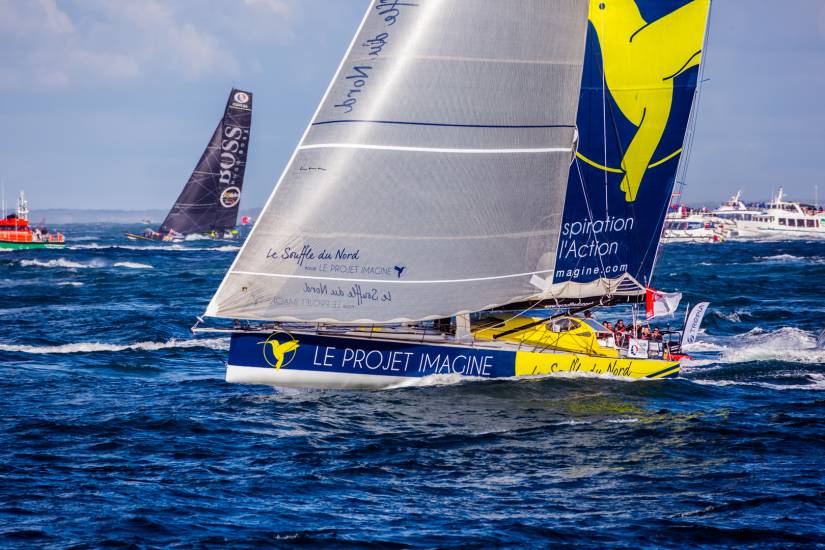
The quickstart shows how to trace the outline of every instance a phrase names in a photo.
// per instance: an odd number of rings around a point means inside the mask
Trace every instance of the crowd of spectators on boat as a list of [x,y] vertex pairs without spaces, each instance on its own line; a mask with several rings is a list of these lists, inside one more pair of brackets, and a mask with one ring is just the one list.
[[625,346],[628,338],[632,338],[659,342],[663,342],[663,335],[661,331],[658,327],[651,327],[642,323],[641,321],[636,321],[635,325],[631,326],[626,325],[624,321],[620,319],[614,324],[609,321],[603,322],[602,325],[614,334],[617,346]]

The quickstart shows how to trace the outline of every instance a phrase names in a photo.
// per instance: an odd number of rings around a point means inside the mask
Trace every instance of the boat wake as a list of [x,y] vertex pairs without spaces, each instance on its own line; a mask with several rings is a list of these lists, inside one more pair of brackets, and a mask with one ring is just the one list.
[[168,349],[180,349],[204,347],[219,350],[228,350],[228,339],[220,338],[211,338],[209,339],[188,339],[184,340],[172,339],[166,342],[138,342],[130,344],[111,344],[95,342],[87,342],[67,344],[52,346],[37,346],[0,344],[0,351],[33,354],[62,354],[108,352],[117,352],[130,350],[153,351]]
[[825,349],[817,346],[817,337],[811,333],[794,327],[784,327],[774,331],[766,331],[758,327],[742,335],[722,337],[709,337],[705,335],[704,340],[684,347],[686,352],[696,356],[696,360],[687,362],[688,368],[717,364],[730,364],[761,361],[775,361],[787,363],[812,364],[825,364]]

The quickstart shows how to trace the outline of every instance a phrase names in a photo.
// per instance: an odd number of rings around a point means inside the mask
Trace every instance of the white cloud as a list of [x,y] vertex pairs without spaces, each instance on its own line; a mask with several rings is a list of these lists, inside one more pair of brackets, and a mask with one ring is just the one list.
[[0,88],[46,87],[53,88],[106,84],[152,77],[197,80],[215,75],[236,77],[245,70],[254,70],[255,60],[246,54],[239,60],[235,54],[249,37],[288,33],[283,21],[291,15],[294,0],[236,0],[235,4],[222,0],[142,0],[138,1],[82,0],[58,3],[54,0],[0,0],[0,49],[5,53],[0,59]]
[[291,5],[287,2],[283,0],[244,0],[244,3],[250,6],[260,6],[281,14],[289,14],[291,11]]

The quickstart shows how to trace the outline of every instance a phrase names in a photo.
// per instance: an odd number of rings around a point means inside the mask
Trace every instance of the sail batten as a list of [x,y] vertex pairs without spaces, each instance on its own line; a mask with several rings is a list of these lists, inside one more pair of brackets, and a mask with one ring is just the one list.
[[525,149],[508,148],[494,149],[489,148],[485,149],[457,149],[441,148],[411,147],[388,145],[333,143],[323,143],[300,146],[299,150],[348,148],[355,149],[366,149],[392,151],[425,152],[461,154],[514,154],[572,152],[572,148],[561,148],[557,147]]
[[552,272],[573,141],[588,8],[584,0],[426,0],[397,6],[396,17],[387,20],[380,0],[372,2],[348,53],[256,225],[209,306],[207,315],[244,319],[352,322],[388,322],[443,317],[526,299],[538,292],[530,278]]

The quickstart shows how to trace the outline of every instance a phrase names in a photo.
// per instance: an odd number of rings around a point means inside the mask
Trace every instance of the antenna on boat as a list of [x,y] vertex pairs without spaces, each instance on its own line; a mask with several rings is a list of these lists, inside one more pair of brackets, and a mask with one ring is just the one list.
[[818,184],[815,184],[814,186],[815,198],[814,204],[817,209],[819,208],[818,191]]

